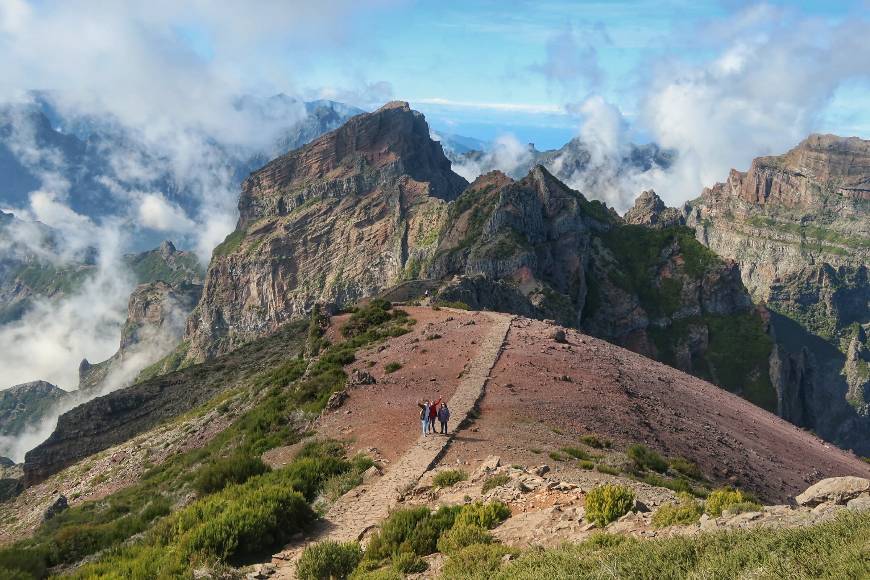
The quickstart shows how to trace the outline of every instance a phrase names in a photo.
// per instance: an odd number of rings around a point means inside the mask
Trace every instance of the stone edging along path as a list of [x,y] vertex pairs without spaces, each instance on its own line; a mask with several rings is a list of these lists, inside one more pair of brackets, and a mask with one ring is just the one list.
[[[333,504],[312,535],[312,541],[332,540],[344,542],[361,539],[365,533],[385,519],[396,505],[402,492],[416,484],[423,474],[435,466],[444,454],[456,433],[467,425],[469,416],[482,398],[492,369],[498,360],[514,317],[509,315],[493,313],[484,313],[493,322],[493,328],[481,342],[478,355],[471,363],[450,400],[451,416],[457,420],[457,427],[446,437],[421,435],[415,444],[387,469],[383,476],[350,491]],[[295,578],[295,562],[307,544],[303,543],[286,549],[273,556],[273,563],[277,569],[275,578]]]

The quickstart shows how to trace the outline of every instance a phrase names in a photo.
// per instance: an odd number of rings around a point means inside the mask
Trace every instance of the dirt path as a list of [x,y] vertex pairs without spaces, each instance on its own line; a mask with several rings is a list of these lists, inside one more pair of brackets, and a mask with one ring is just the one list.
[[[491,329],[481,342],[477,357],[473,359],[449,402],[452,416],[457,427],[449,436],[420,436],[416,443],[391,465],[384,475],[371,483],[358,487],[341,498],[331,507],[314,532],[312,541],[332,540],[348,541],[361,539],[365,532],[378,524],[386,518],[397,503],[400,493],[417,482],[423,474],[436,464],[465,420],[483,395],[491,371],[501,354],[513,317],[505,314],[487,313],[492,325]],[[306,545],[304,541],[286,548],[272,558],[277,568],[274,578],[295,578],[295,562]]]

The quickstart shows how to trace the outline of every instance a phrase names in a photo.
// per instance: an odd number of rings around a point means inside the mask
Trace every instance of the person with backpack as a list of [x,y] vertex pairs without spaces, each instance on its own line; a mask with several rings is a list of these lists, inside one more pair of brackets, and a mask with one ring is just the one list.
[[441,429],[440,430],[440,434],[447,434],[447,423],[450,416],[450,411],[445,401],[440,406],[438,410],[438,417],[440,424]]
[[437,416],[438,410],[438,406],[441,404],[442,398],[440,398],[434,402],[430,405],[429,416],[429,429],[430,433],[435,434],[435,423]]
[[418,406],[421,408],[420,417],[422,428],[422,432],[423,436],[427,435],[429,424],[430,409],[430,405],[429,400],[424,400],[422,403],[418,402]]

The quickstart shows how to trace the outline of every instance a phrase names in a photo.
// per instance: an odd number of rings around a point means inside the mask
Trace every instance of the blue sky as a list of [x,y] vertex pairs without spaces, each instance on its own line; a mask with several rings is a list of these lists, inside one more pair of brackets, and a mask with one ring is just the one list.
[[[671,58],[694,64],[717,58],[724,46],[714,38],[715,32],[759,5],[753,3],[712,1],[568,1],[548,0],[540,2],[395,2],[357,14],[342,44],[325,51],[319,49],[300,58],[296,49],[286,66],[299,87],[311,90],[334,89],[337,93],[381,82],[389,85],[393,97],[408,100],[427,115],[435,127],[489,140],[504,131],[514,132],[523,141],[534,141],[541,147],[556,147],[577,133],[582,118],[565,112],[565,108],[596,92],[618,106],[629,120],[634,114],[654,64]],[[870,129],[865,82],[835,91],[835,106],[815,128],[867,136]],[[765,5],[781,12],[766,27],[772,31],[786,20],[815,21],[836,25],[866,9],[866,4],[855,2],[773,2]],[[754,24],[753,33],[764,33],[764,22]],[[640,140],[648,137],[640,126],[636,128]]]

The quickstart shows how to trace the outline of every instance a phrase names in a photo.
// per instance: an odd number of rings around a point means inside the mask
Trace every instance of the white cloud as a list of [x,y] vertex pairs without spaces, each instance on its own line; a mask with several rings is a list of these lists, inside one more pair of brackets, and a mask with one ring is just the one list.
[[146,193],[141,198],[138,209],[138,216],[141,223],[146,227],[162,231],[191,231],[195,226],[194,222],[188,218],[183,209],[169,202],[159,193]]
[[437,97],[428,97],[424,98],[413,99],[411,103],[425,104],[464,109],[471,109],[490,110],[508,112],[517,112],[533,114],[564,114],[566,110],[562,106],[550,104],[518,103],[498,102],[487,102],[454,100]]

